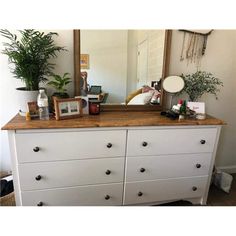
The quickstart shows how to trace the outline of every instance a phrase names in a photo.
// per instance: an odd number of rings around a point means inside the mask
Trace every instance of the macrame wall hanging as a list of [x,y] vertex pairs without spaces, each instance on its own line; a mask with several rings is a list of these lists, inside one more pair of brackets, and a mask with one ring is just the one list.
[[200,66],[200,63],[202,58],[205,54],[207,43],[208,36],[212,33],[213,30],[211,30],[205,33],[197,31],[184,30],[182,29],[178,31],[184,32],[183,33],[183,39],[181,53],[180,57],[180,61],[188,60],[187,61],[187,63],[194,63],[198,66]]

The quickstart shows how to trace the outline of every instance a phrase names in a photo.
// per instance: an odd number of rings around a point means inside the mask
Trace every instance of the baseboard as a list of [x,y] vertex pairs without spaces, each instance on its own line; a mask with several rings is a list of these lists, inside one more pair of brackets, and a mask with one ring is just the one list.
[[227,173],[231,174],[236,173],[236,165],[232,165],[230,166],[216,166],[216,168]]

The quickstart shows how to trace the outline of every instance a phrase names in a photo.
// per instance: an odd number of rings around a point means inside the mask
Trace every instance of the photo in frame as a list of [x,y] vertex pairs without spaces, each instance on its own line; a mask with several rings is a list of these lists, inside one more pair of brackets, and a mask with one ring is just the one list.
[[82,54],[81,53],[80,58],[81,69],[89,69],[89,54]]
[[27,103],[28,107],[28,111],[29,111],[31,117],[38,117],[39,115],[39,108],[36,101],[32,101],[34,102],[29,102]]
[[56,120],[68,119],[81,117],[83,113],[82,109],[82,105],[81,98],[69,98],[63,99],[55,97],[54,98],[54,102],[55,114]]

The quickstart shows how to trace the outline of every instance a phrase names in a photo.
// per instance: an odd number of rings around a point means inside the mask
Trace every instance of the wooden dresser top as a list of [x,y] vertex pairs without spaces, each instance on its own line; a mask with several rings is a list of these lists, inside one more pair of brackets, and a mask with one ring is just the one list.
[[48,121],[43,121],[36,119],[30,121],[26,121],[24,116],[17,115],[12,119],[4,126],[3,125],[2,130],[12,130],[35,129],[46,129],[69,128],[85,128],[108,127],[123,127],[146,126],[170,126],[193,125],[221,125],[226,124],[221,120],[217,119],[213,117],[209,116],[204,120],[189,119],[181,120],[172,120],[169,118],[160,115],[160,112],[142,112],[103,112],[98,115],[85,115],[82,117],[74,119],[62,120],[57,121],[55,118],[52,118]]

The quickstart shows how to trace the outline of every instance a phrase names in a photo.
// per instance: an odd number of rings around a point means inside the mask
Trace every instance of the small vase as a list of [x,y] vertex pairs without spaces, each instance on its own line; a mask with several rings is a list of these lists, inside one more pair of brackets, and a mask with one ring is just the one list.
[[96,115],[100,114],[100,103],[98,102],[89,102],[89,114],[92,115]]

